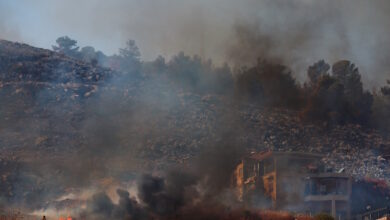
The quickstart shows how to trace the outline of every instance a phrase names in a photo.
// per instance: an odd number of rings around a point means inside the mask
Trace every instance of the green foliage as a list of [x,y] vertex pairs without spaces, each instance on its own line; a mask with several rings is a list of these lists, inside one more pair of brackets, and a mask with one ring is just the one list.
[[201,78],[201,72],[206,72],[208,67],[202,65],[202,60],[197,56],[191,57],[186,55],[182,52],[178,53],[180,54],[174,56],[170,62],[168,64],[168,73],[170,74],[171,78],[177,81],[180,81],[185,84],[195,86],[200,82]]
[[329,74],[328,72],[330,68],[330,65],[325,62],[324,60],[320,60],[320,61],[314,64],[308,68],[308,74],[307,74],[311,84],[312,85],[316,84],[321,78]]
[[116,57],[119,61],[119,70],[126,73],[133,74],[142,74],[140,73],[141,67],[141,62],[140,60],[141,54],[134,40],[128,40],[126,43],[126,47],[124,48],[119,49],[119,55],[120,56]]
[[303,112],[305,117],[327,121],[335,124],[352,123],[357,123],[365,125],[369,124],[373,100],[372,94],[363,90],[363,86],[361,80],[361,76],[354,64],[344,60],[335,63],[332,67],[332,74],[328,74],[329,65],[321,61],[308,68],[308,76],[310,80],[310,85],[305,88],[306,94],[310,94],[307,98],[307,103]]
[[140,61],[140,57],[141,55],[139,49],[136,44],[134,40],[128,40],[126,43],[126,47],[121,49],[119,49],[120,56],[121,56],[126,59]]
[[90,46],[86,46],[86,47],[81,48],[80,54],[81,53],[83,58],[88,58],[92,59],[95,55],[96,53],[94,48]]
[[285,66],[264,61],[259,61],[256,67],[245,70],[236,77],[236,89],[237,95],[241,98],[248,99],[252,102],[264,104],[268,106],[277,106],[297,108],[302,104],[300,87],[297,85],[288,68]]
[[374,99],[372,111],[373,112],[372,117],[372,124],[377,128],[381,130],[384,135],[389,135],[390,129],[390,82],[388,79],[387,83],[388,84],[380,89],[381,93],[377,94],[378,93],[374,93]]
[[204,61],[198,56],[189,57],[182,52],[172,58],[166,65],[166,70],[164,71],[170,79],[178,85],[182,86],[188,90],[195,92],[202,93],[222,93],[226,94],[233,90],[233,80],[229,65],[227,65],[217,68],[215,68],[211,61],[212,60]]
[[102,65],[106,62],[107,58],[107,56],[103,53],[100,51],[95,51],[95,48],[94,48],[90,46],[82,47],[78,55],[79,59],[92,64],[93,65]]
[[64,35],[56,40],[57,46],[53,46],[53,50],[95,65],[105,66],[120,72],[128,74],[130,80],[145,77],[161,77],[157,79],[168,79],[171,84],[183,90],[203,94],[213,93],[218,94],[230,94],[235,93],[240,100],[272,107],[285,107],[300,110],[303,117],[312,120],[326,121],[332,124],[357,123],[363,125],[370,125],[390,132],[390,103],[390,80],[386,86],[382,87],[379,94],[369,92],[364,90],[359,71],[355,65],[346,60],[338,61],[331,66],[323,60],[318,61],[308,68],[307,72],[308,82],[302,87],[296,82],[289,68],[283,65],[260,60],[253,68],[242,68],[234,77],[230,68],[227,64],[216,68],[210,60],[204,60],[198,56],[188,56],[182,52],[174,56],[167,62],[164,57],[159,56],[155,61],[147,62],[141,62],[141,54],[134,40],[127,40],[125,48],[119,49],[119,55],[107,56],[89,46],[83,47],[80,51],[76,41]]
[[72,39],[67,36],[65,36],[57,38],[56,42],[58,46],[52,46],[53,50],[57,52],[63,53],[69,56],[77,56],[77,55],[79,48],[77,45],[77,41]]

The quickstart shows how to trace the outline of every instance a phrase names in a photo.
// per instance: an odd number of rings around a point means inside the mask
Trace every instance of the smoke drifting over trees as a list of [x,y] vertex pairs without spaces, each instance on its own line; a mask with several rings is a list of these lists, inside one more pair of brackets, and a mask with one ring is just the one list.
[[[226,61],[237,64],[248,63],[255,66],[258,57],[270,60],[277,59],[292,69],[295,77],[300,81],[304,80],[306,67],[319,60],[324,59],[331,63],[344,59],[350,60],[358,65],[367,88],[382,86],[388,72],[389,43],[388,34],[390,4],[385,0],[370,2],[359,0],[338,1],[334,0],[319,1],[309,0],[277,1],[265,0],[260,1],[246,0],[238,2],[233,0],[193,1],[181,1],[177,0],[144,2],[119,0],[112,2],[91,1],[87,3],[76,1],[56,2],[45,0],[40,0],[33,3],[26,1],[1,3],[1,13],[8,16],[1,21],[7,25],[0,26],[0,37],[12,39],[13,35],[8,34],[11,27],[21,35],[20,39],[26,42],[50,48],[52,39],[62,35],[71,33],[82,45],[89,44],[96,46],[107,54],[115,53],[119,47],[123,47],[128,38],[134,39],[140,48],[144,60],[152,60],[159,55],[170,57],[182,51],[191,55],[197,54],[205,59],[212,58],[217,64]],[[16,17],[30,17],[30,23],[16,19]]]
[[[82,187],[110,173],[115,176],[120,175],[128,169],[116,168],[123,166],[119,161],[128,156],[128,160],[125,164],[131,167],[137,163],[133,155],[154,160],[163,149],[157,148],[153,151],[143,154],[144,141],[150,137],[169,136],[178,132],[186,136],[196,138],[197,133],[215,129],[222,132],[210,139],[224,139],[223,132],[230,132],[230,137],[239,137],[243,129],[234,114],[236,105],[250,105],[256,108],[283,108],[297,111],[304,120],[325,123],[331,126],[354,123],[369,127],[381,128],[384,132],[389,126],[377,118],[389,114],[386,105],[388,87],[383,87],[380,94],[367,92],[363,87],[359,71],[350,61],[340,61],[330,65],[323,61],[315,63],[307,69],[308,81],[302,85],[296,81],[289,67],[274,60],[258,59],[258,63],[252,67],[244,67],[238,70],[232,70],[228,65],[216,66],[210,61],[205,61],[198,56],[189,56],[183,53],[178,54],[167,61],[162,56],[153,61],[142,61],[135,41],[129,41],[128,46],[120,50],[118,55],[107,56],[91,47],[78,48],[77,41],[66,37],[60,39],[70,42],[70,46],[65,47],[57,54],[45,51],[45,55],[36,54],[31,51],[23,54],[30,56],[22,59],[40,61],[59,64],[53,70],[45,64],[39,69],[34,68],[33,63],[26,62],[22,65],[14,65],[18,54],[9,53],[0,67],[5,70],[16,74],[3,75],[6,81],[19,82],[29,79],[47,83],[59,83],[63,86],[81,83],[85,88],[76,88],[76,93],[69,97],[63,91],[31,90],[36,94],[32,100],[36,107],[47,109],[63,121],[76,120],[69,125],[80,131],[82,146],[70,164],[52,163],[53,167],[63,172],[49,183],[55,185],[68,177],[71,181],[62,184],[68,187]],[[211,193],[227,183],[233,167],[228,168],[245,153],[242,148],[238,148],[234,145],[219,148],[217,144],[209,141],[202,144],[206,153],[202,155],[203,161],[210,157],[210,161],[217,162],[215,158],[222,158],[217,163],[223,166],[206,166],[197,170],[210,171],[209,177],[218,176],[207,184],[213,187]],[[209,109],[190,102],[183,105],[179,99],[187,99],[188,93],[203,97],[205,102],[210,102],[217,106],[217,117],[215,121],[209,120],[210,128],[189,129],[181,130],[181,125],[176,125],[173,130],[165,129],[155,123],[163,123],[173,112],[180,115],[197,109],[202,112]],[[52,101],[64,99],[64,107],[77,107],[70,101],[76,97],[81,97],[77,103],[81,106],[71,110],[69,120],[56,114],[65,110],[51,105]],[[60,191],[51,185],[46,185],[54,191],[49,191],[39,199],[54,197]],[[25,201],[33,201],[38,198],[36,192],[26,196]],[[202,179],[202,175],[191,173],[190,176],[198,181]],[[51,169],[40,163],[33,165],[41,169]],[[213,96],[221,96],[224,101],[214,101]],[[12,47],[4,46],[3,51],[13,51]],[[23,100],[28,100],[28,89]],[[78,172],[71,171],[78,166]],[[20,79],[19,71],[24,73]],[[100,89],[91,89],[97,85]],[[91,172],[85,172],[87,167]],[[40,202],[33,202],[34,206]]]
[[[148,2],[118,1],[111,3],[98,1],[82,2],[69,1],[57,2],[40,0],[33,3],[0,3],[0,37],[15,39],[15,33],[20,33],[21,39],[49,47],[55,38],[47,39],[39,32],[26,33],[25,23],[1,18],[13,17],[5,10],[19,11],[21,6],[31,6],[31,16],[36,16],[43,4],[54,14],[42,15],[37,21],[49,18],[48,27],[59,25],[63,33],[71,35],[58,38],[52,51],[33,49],[24,45],[1,42],[0,49],[1,103],[1,128],[6,139],[5,149],[28,149],[29,154],[6,180],[14,182],[7,192],[1,192],[1,201],[23,206],[30,210],[52,208],[46,201],[52,202],[68,190],[98,185],[98,191],[104,191],[103,180],[112,179],[125,182],[131,180],[137,180],[138,194],[129,193],[127,189],[116,191],[117,203],[107,192],[98,193],[87,200],[87,206],[78,214],[93,219],[146,219],[150,215],[169,219],[172,212],[185,219],[199,215],[214,216],[204,208],[207,204],[222,214],[233,215],[226,207],[234,207],[229,181],[236,162],[251,146],[241,147],[241,143],[256,146],[275,137],[265,134],[263,140],[250,142],[245,140],[258,118],[250,118],[250,122],[243,125],[241,113],[255,109],[283,109],[299,116],[303,123],[325,124],[328,129],[349,124],[361,126],[365,129],[377,129],[387,135],[390,130],[390,83],[386,82],[390,68],[390,48],[389,33],[390,19],[388,13],[390,5],[386,0],[371,3],[361,0],[350,1],[272,0],[247,0],[181,1],[177,0]],[[28,146],[38,146],[45,153],[59,153],[62,157],[38,160],[34,157],[44,156]],[[134,170],[140,170],[157,175],[133,176]],[[226,197],[229,204],[218,202]],[[177,170],[177,163],[185,168]]]
[[[265,54],[260,55],[256,65],[250,68],[244,67],[233,72],[227,64],[221,67],[215,67],[211,60],[204,62],[200,56],[188,56],[182,52],[173,57],[167,63],[163,57],[159,57],[154,61],[141,61],[139,49],[133,40],[128,41],[126,48],[119,50],[119,55],[107,56],[100,52],[96,53],[94,48],[85,46],[83,50],[79,51],[75,41],[67,37],[62,37],[56,40],[60,42],[66,41],[70,44],[69,48],[60,50],[60,52],[82,60],[89,60],[97,64],[108,67],[126,74],[131,78],[138,77],[156,78],[164,79],[182,89],[200,94],[221,94],[230,96],[234,94],[236,98],[260,105],[272,107],[285,107],[301,111],[302,117],[311,120],[327,121],[334,125],[349,123],[355,123],[367,126],[384,127],[379,121],[375,122],[375,117],[379,117],[380,112],[386,112],[382,106],[386,104],[382,96],[387,96],[388,87],[381,88],[381,94],[373,94],[363,88],[363,84],[359,70],[354,64],[346,60],[338,61],[331,66],[322,60],[308,67],[306,81],[302,87],[295,78],[290,67],[284,65],[283,60],[270,58],[266,60],[269,55]],[[376,112],[372,112],[373,108],[374,96],[376,100]],[[86,48],[90,48],[86,54]]]

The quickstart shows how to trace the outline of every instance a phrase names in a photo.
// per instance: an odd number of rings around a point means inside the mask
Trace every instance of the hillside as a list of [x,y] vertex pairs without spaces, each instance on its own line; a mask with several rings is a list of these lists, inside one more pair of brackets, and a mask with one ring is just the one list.
[[[229,96],[213,94],[200,94],[187,90],[161,75],[127,76],[109,69],[83,62],[52,51],[36,48],[23,44],[0,41],[0,170],[2,177],[0,181],[0,196],[10,201],[19,201],[39,207],[39,202],[54,199],[71,188],[82,187],[105,178],[131,180],[131,174],[140,171],[161,172],[171,166],[184,165],[218,141],[234,139],[241,154],[264,150],[313,152],[324,154],[323,160],[328,167],[337,171],[343,169],[357,178],[367,178],[382,179],[390,183],[390,167],[386,156],[390,150],[390,140],[383,137],[375,130],[352,124],[330,127],[326,125],[303,122],[295,111],[279,108],[267,108],[247,103],[238,103]],[[218,147],[218,151],[222,154],[228,148]]]

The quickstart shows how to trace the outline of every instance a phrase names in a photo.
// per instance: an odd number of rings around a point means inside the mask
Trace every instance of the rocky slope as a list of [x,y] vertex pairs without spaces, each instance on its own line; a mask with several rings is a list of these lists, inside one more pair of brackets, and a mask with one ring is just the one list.
[[358,178],[379,178],[390,182],[390,167],[385,155],[390,149],[390,141],[375,131],[355,125],[347,125],[330,128],[326,126],[301,121],[297,112],[281,109],[267,109],[247,104],[238,104],[227,97],[212,94],[202,95],[189,92],[161,76],[148,76],[140,77],[124,76],[108,69],[91,65],[54,52],[7,41],[0,41],[0,169],[2,177],[0,180],[1,196],[11,200],[22,197],[24,202],[34,202],[38,193],[52,194],[73,187],[89,184],[91,179],[103,178],[107,176],[120,177],[137,169],[162,170],[170,164],[184,164],[216,140],[224,138],[226,134],[235,134],[241,149],[246,153],[263,150],[316,152],[323,154],[326,165],[338,171],[343,169]]

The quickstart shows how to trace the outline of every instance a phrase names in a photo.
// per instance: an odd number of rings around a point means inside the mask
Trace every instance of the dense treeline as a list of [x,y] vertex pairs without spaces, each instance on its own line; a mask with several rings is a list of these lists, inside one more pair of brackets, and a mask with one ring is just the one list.
[[339,61],[331,65],[322,60],[307,68],[307,81],[302,85],[297,83],[290,69],[286,66],[259,58],[257,66],[241,68],[233,72],[227,64],[217,67],[213,64],[211,60],[205,61],[198,56],[188,56],[181,52],[167,61],[161,55],[153,61],[142,61],[140,51],[133,40],[128,41],[125,48],[119,49],[119,54],[108,56],[90,46],[79,48],[76,41],[66,37],[61,37],[56,40],[58,46],[53,46],[53,50],[95,65],[99,65],[110,68],[133,78],[151,78],[159,76],[163,76],[175,85],[186,91],[202,94],[216,94],[233,96],[238,102],[249,102],[256,105],[290,108],[298,111],[303,119],[312,121],[325,122],[329,125],[352,123],[378,128],[385,132],[390,131],[390,82],[376,93],[364,90],[358,68],[352,62],[345,60]]

